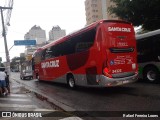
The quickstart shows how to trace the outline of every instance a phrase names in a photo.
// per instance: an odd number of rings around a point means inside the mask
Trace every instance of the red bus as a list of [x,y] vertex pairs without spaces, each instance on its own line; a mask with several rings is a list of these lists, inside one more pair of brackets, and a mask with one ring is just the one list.
[[52,81],[61,83],[65,83],[69,85],[69,87],[73,88],[77,85],[79,86],[100,87],[115,86],[133,82],[137,80],[138,71],[137,60],[136,42],[134,30],[132,24],[124,21],[106,20],[101,20],[90,25],[80,30],[66,36],[50,43],[38,49],[33,55],[32,63],[33,63],[34,76],[39,80]]

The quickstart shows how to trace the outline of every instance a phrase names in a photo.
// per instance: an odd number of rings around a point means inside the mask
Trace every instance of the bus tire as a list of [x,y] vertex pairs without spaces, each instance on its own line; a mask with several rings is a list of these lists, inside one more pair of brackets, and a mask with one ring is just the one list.
[[147,82],[154,83],[155,83],[159,82],[160,76],[160,74],[157,68],[152,66],[147,67],[145,70],[144,68],[144,72],[143,76],[144,80],[147,80]]
[[67,78],[67,83],[69,88],[74,89],[75,89],[76,86],[74,77],[71,75],[70,74]]

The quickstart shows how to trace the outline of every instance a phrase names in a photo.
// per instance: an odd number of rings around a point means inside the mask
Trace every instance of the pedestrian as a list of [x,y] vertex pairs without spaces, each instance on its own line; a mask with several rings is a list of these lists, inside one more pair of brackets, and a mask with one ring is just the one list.
[[[0,69],[0,89],[1,87],[0,91],[1,89],[1,95],[2,93],[5,95],[9,92],[8,91],[6,87],[6,80],[5,80],[7,75],[6,74],[3,69]],[[3,88],[4,90],[4,94],[3,92]]]
[[5,71],[6,75],[5,82],[6,80],[6,87],[8,91],[9,94],[10,92],[10,87],[9,78],[9,74],[8,76],[7,71]]

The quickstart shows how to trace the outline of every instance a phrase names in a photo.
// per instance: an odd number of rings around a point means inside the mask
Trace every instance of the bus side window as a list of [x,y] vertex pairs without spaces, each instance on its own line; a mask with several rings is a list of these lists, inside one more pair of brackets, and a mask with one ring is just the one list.
[[152,51],[153,53],[152,45],[153,43],[151,39],[149,38],[143,38],[145,39],[138,42],[138,48],[137,46],[138,52],[138,62],[141,62],[139,63],[143,62],[147,62],[152,60],[154,55],[153,55]]
[[81,34],[78,36],[77,37],[75,45],[75,52],[80,52],[88,50],[93,44],[94,42],[96,33],[95,28],[91,30]]
[[41,54],[41,61],[45,60],[45,56],[46,50],[43,50]]
[[32,70],[36,69],[35,68],[35,60],[34,59],[36,58],[32,58]]
[[157,59],[160,60],[160,35],[156,35],[154,39],[154,45],[153,49],[154,47],[154,52],[156,59],[157,61]]
[[45,55],[45,59],[48,59],[52,57],[52,52],[51,48],[47,48],[46,51]]

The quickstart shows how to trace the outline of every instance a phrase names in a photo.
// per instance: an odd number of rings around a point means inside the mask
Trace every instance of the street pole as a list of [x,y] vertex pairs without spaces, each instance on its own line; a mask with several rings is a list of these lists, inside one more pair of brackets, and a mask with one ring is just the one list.
[[2,7],[0,6],[1,15],[2,23],[2,28],[3,32],[2,30],[2,35],[4,38],[4,42],[6,57],[6,62],[7,72],[9,76],[10,74],[10,60],[8,48],[7,43],[6,34],[4,22],[3,13],[3,9],[13,9],[10,7]]

